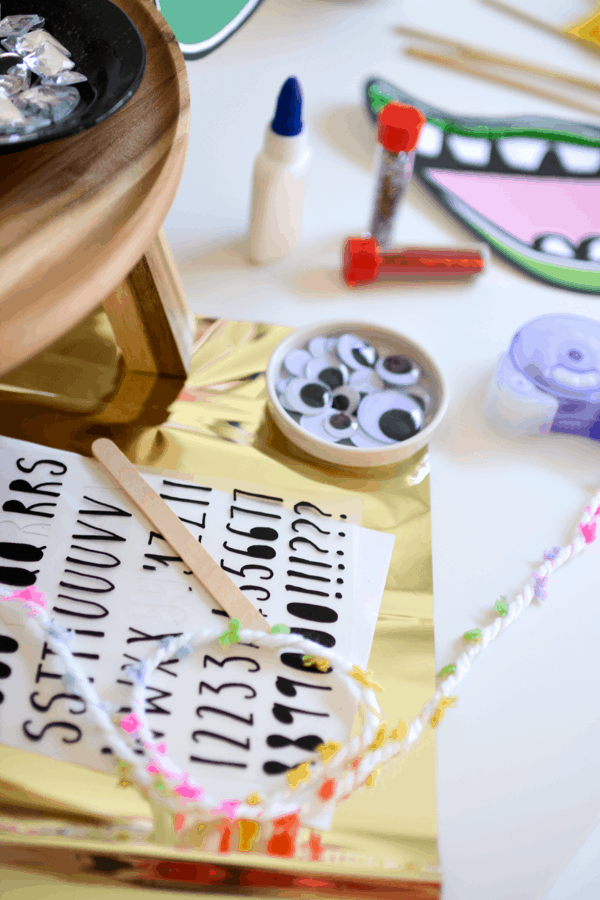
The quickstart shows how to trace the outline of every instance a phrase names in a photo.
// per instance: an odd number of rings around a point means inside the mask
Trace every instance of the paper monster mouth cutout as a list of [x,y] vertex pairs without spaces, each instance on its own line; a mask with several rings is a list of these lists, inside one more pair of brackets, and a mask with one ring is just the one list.
[[589,293],[600,293],[600,127],[547,117],[521,116],[512,118],[458,117],[421,101],[384,80],[372,78],[365,85],[366,105],[371,118],[375,123],[379,109],[392,100],[417,106],[428,117],[418,144],[414,173],[436,199],[479,238],[509,262],[533,277],[561,288]]

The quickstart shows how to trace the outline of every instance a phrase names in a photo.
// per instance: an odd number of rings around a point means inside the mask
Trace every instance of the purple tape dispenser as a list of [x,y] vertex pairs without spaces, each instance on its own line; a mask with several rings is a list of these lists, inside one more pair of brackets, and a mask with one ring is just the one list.
[[545,315],[527,322],[513,337],[508,350],[500,358],[487,394],[485,412],[490,423],[500,430],[508,433],[533,435],[554,432],[571,434],[600,440],[600,322],[576,315]]

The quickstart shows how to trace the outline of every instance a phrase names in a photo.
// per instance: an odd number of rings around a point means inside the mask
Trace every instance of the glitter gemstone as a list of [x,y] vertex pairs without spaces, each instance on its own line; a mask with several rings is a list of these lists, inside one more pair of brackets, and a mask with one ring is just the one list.
[[56,122],[61,121],[73,111],[80,101],[80,95],[76,88],[66,86],[46,85],[39,85],[21,93],[14,101],[15,104],[25,116],[45,116]]
[[17,52],[25,56],[45,43],[49,43],[53,45],[65,56],[70,57],[71,53],[58,40],[45,30],[40,29],[28,33],[17,41],[16,48]]
[[0,21],[0,37],[21,37],[34,28],[43,26],[45,21],[42,17],[34,14],[30,15],[17,15],[7,16]]
[[73,69],[75,64],[52,44],[45,42],[23,58],[25,63],[35,74],[45,77],[57,74],[65,69]]
[[21,81],[17,76],[5,74],[6,75],[0,75],[0,94],[9,98],[21,90]]

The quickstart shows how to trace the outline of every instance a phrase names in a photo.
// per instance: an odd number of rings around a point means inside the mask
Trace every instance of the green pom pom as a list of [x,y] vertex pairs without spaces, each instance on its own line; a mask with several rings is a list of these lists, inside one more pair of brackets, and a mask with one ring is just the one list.
[[449,664],[444,667],[438,672],[438,678],[443,679],[450,675],[455,674],[456,670],[456,664]]
[[285,634],[289,634],[291,630],[289,627],[283,624],[274,625],[271,629],[271,634],[279,634],[277,633]]
[[495,604],[494,608],[498,616],[503,617],[507,615],[509,607],[507,600],[505,596],[501,596],[499,600]]
[[468,643],[480,643],[482,639],[482,634],[481,629],[474,629],[463,634],[463,640]]

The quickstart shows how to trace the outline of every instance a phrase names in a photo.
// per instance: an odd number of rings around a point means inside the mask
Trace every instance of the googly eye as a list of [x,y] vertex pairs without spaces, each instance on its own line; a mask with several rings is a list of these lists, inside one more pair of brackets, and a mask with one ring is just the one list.
[[296,378],[291,380],[287,387],[285,395],[286,406],[306,416],[313,416],[322,412],[330,406],[331,393],[325,384],[305,378]]
[[321,357],[326,354],[327,350],[328,339],[323,336],[316,336],[308,343],[308,349],[311,355],[315,358]]
[[349,373],[347,367],[332,356],[322,356],[309,362],[305,368],[304,374],[307,379],[323,381],[332,390],[339,387],[347,382]]
[[424,420],[423,411],[419,403],[406,394],[399,392],[385,391],[378,394],[372,394],[364,398],[360,403],[357,414],[360,426],[366,434],[385,444],[391,444],[406,440],[414,436],[423,426]]
[[359,424],[357,428],[353,433],[350,438],[353,445],[359,448],[366,449],[381,448],[382,442],[371,437],[363,431]]
[[355,335],[349,334],[345,334],[338,338],[337,345],[337,352],[342,362],[354,370],[364,367],[373,367],[377,360],[377,353],[374,347],[373,347]]
[[324,425],[325,421],[332,412],[328,409],[325,413],[321,412],[317,415],[308,415],[300,416],[297,420],[300,427],[310,434],[324,441],[331,442],[331,437],[325,429]]
[[311,353],[303,349],[294,349],[287,354],[284,360],[284,367],[290,375],[299,376],[303,376],[305,367],[312,359]]
[[369,368],[361,368],[350,374],[349,385],[361,394],[370,394],[374,392],[384,390],[384,383],[374,370]]
[[332,391],[332,398],[331,405],[333,409],[350,415],[356,411],[360,398],[359,392],[354,388],[349,385],[344,385]]
[[425,412],[431,408],[432,404],[431,396],[427,390],[423,385],[418,384],[411,387],[407,390],[407,394],[415,400],[420,405],[424,412]]
[[292,378],[281,377],[283,378],[278,379],[275,385],[276,392],[279,396],[284,395],[288,385]]
[[401,387],[407,387],[416,384],[420,377],[420,370],[417,364],[409,358],[400,354],[393,354],[378,360],[375,366],[376,372],[386,383]]
[[352,437],[358,426],[356,420],[343,412],[333,412],[324,417],[323,426],[326,432],[336,441]]

